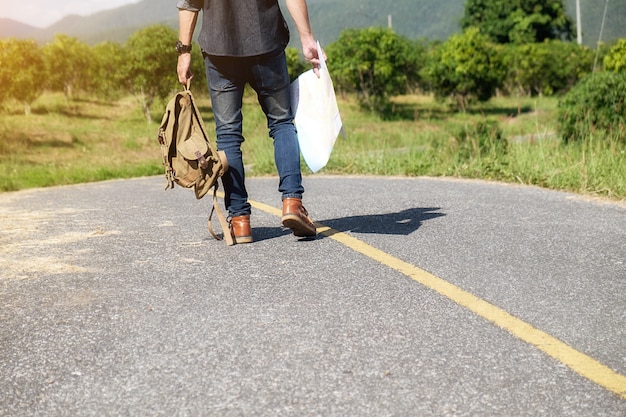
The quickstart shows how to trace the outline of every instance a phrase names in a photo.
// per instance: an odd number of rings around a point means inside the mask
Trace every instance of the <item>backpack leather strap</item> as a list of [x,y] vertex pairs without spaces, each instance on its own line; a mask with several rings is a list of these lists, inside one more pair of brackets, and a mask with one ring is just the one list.
[[234,245],[234,240],[232,235],[230,231],[230,226],[223,213],[219,205],[217,197],[217,186],[215,186],[213,196],[213,206],[210,213],[208,221],[208,229],[211,235],[217,240],[223,240],[214,232],[212,225],[212,217],[214,212],[217,212],[218,220],[220,224],[223,231],[223,239],[228,246]]

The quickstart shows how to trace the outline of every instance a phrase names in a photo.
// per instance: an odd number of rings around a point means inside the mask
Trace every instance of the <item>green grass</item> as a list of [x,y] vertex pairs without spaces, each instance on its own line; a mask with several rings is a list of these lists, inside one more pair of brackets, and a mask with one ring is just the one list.
[[[338,97],[346,136],[338,139],[329,162],[320,174],[343,174],[422,176],[446,176],[483,179],[526,184],[619,200],[626,199],[626,156],[624,143],[598,134],[580,143],[562,144],[556,131],[557,98],[498,98],[464,113],[458,113],[426,96],[404,96],[394,101],[394,113],[387,119],[362,111],[353,97]],[[133,97],[110,103],[88,100],[66,101],[62,95],[46,94],[35,102],[30,116],[5,111],[0,114],[0,190],[7,191],[27,188],[161,174],[163,170],[156,132],[165,103],[159,103],[153,111],[155,122],[147,124]],[[266,122],[253,94],[246,94],[244,109],[244,160],[250,176],[275,174],[272,140],[267,137]],[[209,133],[215,135],[208,97],[197,96]],[[309,172],[303,164],[305,174]]]
[[66,101],[62,95],[43,95],[32,107],[32,114],[28,116],[3,112],[0,117],[0,190],[9,191],[27,188],[95,181],[144,175],[154,175],[162,172],[159,147],[156,137],[157,124],[148,125],[132,98],[113,103],[105,103],[94,101]]

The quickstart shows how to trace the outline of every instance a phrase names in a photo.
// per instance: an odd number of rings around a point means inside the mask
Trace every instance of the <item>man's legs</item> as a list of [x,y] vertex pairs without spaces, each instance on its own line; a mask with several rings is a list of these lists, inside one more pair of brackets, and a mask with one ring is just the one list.
[[280,181],[279,190],[282,194],[282,198],[301,198],[304,191],[300,165],[300,153],[296,131],[293,121],[290,96],[290,81],[287,69],[287,65],[284,50],[273,53],[254,58],[252,69],[252,79],[250,83],[257,93],[259,102],[266,116],[270,136],[274,142],[274,157]]
[[245,172],[242,158],[241,145],[244,141],[242,130],[242,100],[246,81],[245,72],[245,64],[241,59],[224,57],[205,56],[205,65],[216,126],[217,144],[218,149],[225,152],[230,167],[222,178],[224,186],[225,198],[225,205],[230,217],[249,215],[251,211],[251,207],[248,201],[248,195],[245,185]]
[[[218,149],[225,152],[229,163],[229,169],[223,178],[225,193],[225,204],[231,218],[249,216],[251,210],[245,185],[245,173],[242,159],[241,146],[244,140],[242,133],[242,100],[246,82],[250,83],[257,93],[260,105],[267,117],[269,132],[274,141],[274,157],[280,180],[279,187],[283,200],[283,214],[282,223],[291,229],[296,236],[314,236],[316,232],[315,227],[301,203],[302,195],[304,191],[300,166],[300,154],[296,130],[293,121],[290,99],[290,83],[284,51],[250,58],[205,57],[207,76],[215,119]],[[251,236],[242,236],[242,243],[247,243],[252,240]],[[246,230],[250,230],[248,220]]]
[[267,118],[269,133],[274,141],[274,157],[280,180],[278,190],[282,193],[283,207],[282,225],[291,229],[294,235],[301,237],[316,236],[316,229],[306,210],[302,205],[302,195],[304,191],[300,166],[300,153],[296,129],[293,123],[293,116],[290,99],[290,81],[287,69],[285,53],[281,51],[255,58],[255,62],[252,68],[252,79],[251,84],[257,93],[259,101]]

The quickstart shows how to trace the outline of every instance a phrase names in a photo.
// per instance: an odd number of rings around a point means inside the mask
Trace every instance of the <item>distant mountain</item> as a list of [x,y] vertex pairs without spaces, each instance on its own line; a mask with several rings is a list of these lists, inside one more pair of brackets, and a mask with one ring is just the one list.
[[[435,40],[445,40],[452,34],[460,31],[460,21],[464,12],[465,0],[309,0],[309,10],[314,31],[323,45],[333,42],[343,29],[391,25],[397,33],[412,39],[425,38]],[[140,2],[96,13],[89,16],[68,16],[43,30],[6,19],[0,19],[0,37],[32,38],[41,43],[48,42],[58,33],[74,36],[89,44],[94,44],[106,40],[123,42],[133,33],[144,26],[160,23],[177,28],[177,13],[174,0],[142,0]],[[595,47],[598,41],[602,19],[604,15],[604,2],[582,2],[583,38],[585,44]],[[608,3],[609,8],[602,39],[606,44],[619,38],[626,38],[626,1]],[[565,0],[568,13],[575,21],[575,8],[576,0]],[[289,17],[283,0],[279,0],[294,34],[295,30]]]
[[21,23],[11,19],[4,18],[0,18],[0,38],[6,38],[11,37],[20,39],[27,38],[33,38],[35,33],[36,33],[41,29],[25,24]]
[[52,39],[55,34],[61,33],[76,37],[90,44],[94,44],[106,40],[121,42],[125,41],[133,32],[148,25],[161,23],[173,26],[177,24],[176,4],[171,0],[143,0],[143,1],[96,13],[89,16],[79,16],[73,15],[65,17],[56,23],[40,31],[36,36],[36,41],[46,42]]
[[309,0],[309,10],[314,31],[324,44],[334,41],[342,30],[346,28],[358,28],[375,26],[380,27],[386,27],[390,23],[396,32],[406,37],[414,39],[423,38],[444,40],[454,33],[460,31],[460,21],[463,15],[465,0],[393,0],[389,1],[373,0]]

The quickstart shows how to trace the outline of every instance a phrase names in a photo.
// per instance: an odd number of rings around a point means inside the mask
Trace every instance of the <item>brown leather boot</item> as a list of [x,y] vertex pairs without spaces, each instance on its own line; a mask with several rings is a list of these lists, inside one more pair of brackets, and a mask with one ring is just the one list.
[[284,226],[292,230],[293,234],[298,237],[309,237],[316,236],[316,228],[312,220],[308,217],[308,213],[302,205],[301,199],[297,198],[285,198],[283,201],[283,208],[281,221]]
[[252,243],[253,241],[249,215],[243,215],[234,217],[230,221],[230,230],[234,240],[236,244]]

